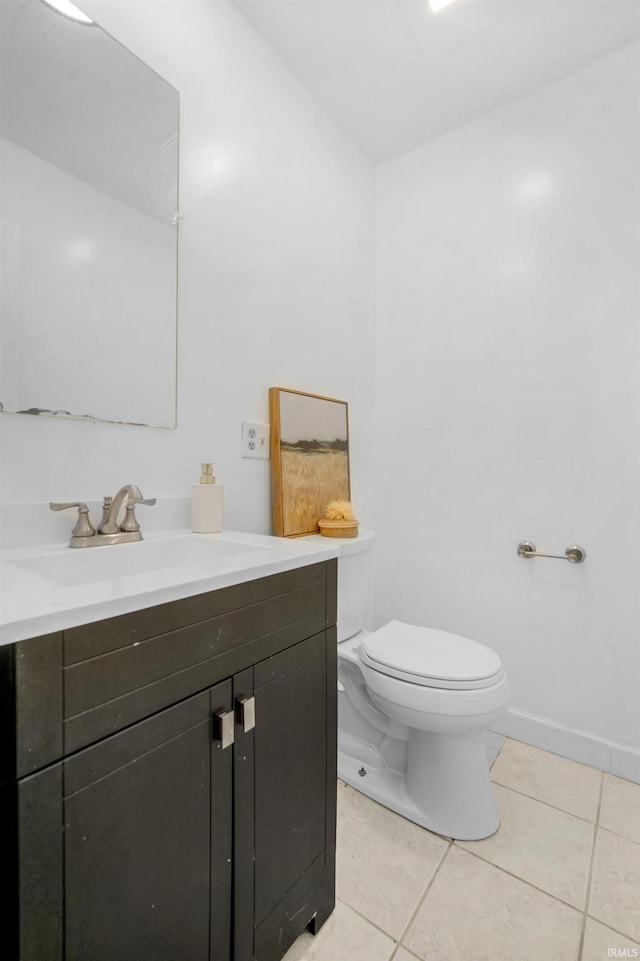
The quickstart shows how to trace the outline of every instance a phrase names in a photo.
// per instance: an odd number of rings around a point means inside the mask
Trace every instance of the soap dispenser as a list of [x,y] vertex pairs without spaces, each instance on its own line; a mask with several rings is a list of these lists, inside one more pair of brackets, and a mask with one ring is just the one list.
[[224,486],[215,484],[215,476],[213,472],[213,465],[209,463],[202,463],[201,468],[201,473],[198,484],[192,486],[191,513],[191,530],[195,533],[213,533],[222,531],[224,498]]

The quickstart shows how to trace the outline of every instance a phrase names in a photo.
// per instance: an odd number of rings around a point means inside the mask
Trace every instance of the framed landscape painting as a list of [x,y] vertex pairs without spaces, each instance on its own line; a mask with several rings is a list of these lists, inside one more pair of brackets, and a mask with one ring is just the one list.
[[318,520],[324,517],[327,504],[333,500],[350,500],[348,421],[348,404],[343,401],[283,388],[269,388],[271,436],[272,511],[274,534],[287,537],[300,536],[318,531]]

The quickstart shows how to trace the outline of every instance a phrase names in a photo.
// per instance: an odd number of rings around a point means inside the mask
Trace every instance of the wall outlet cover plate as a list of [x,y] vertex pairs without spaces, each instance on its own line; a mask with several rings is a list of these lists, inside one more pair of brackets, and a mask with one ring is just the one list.
[[242,438],[241,442],[242,458],[270,459],[270,444],[269,425],[263,423],[242,421]]

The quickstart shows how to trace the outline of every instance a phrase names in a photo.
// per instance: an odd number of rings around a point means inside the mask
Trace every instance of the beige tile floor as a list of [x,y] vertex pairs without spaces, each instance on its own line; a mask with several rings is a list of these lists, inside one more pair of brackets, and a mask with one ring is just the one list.
[[333,914],[316,937],[304,933],[286,954],[285,961],[554,961],[605,961],[613,957],[640,958],[640,786],[513,740],[506,740],[491,769],[502,822],[499,831],[491,838],[476,842],[454,842],[433,834],[396,815],[339,781],[338,787],[337,904]]

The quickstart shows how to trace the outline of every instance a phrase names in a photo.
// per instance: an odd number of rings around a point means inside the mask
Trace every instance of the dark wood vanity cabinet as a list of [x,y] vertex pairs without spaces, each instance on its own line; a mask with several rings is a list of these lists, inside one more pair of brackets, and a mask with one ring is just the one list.
[[301,931],[318,929],[334,907],[336,748],[336,563],[329,561],[9,646],[2,650],[2,782],[5,890],[11,891],[3,934],[11,937],[13,959],[36,961],[278,961]]

